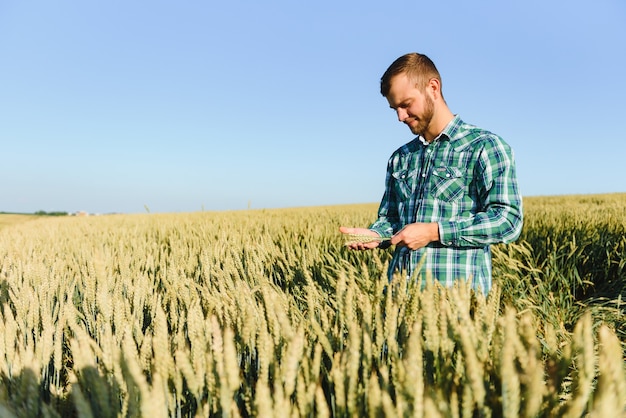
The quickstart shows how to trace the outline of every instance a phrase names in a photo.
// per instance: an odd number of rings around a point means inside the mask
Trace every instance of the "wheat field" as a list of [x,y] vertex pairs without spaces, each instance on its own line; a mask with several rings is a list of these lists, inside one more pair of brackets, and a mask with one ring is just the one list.
[[227,212],[22,218],[0,223],[0,417],[383,417],[535,417],[626,416],[626,374],[623,363],[626,332],[623,298],[626,273],[626,194],[525,198],[525,227],[518,243],[494,247],[494,287],[487,298],[473,292],[462,283],[448,290],[429,282],[425,289],[398,276],[390,283],[385,274],[392,250],[349,252],[337,228],[341,225],[365,226],[374,220],[376,204]]

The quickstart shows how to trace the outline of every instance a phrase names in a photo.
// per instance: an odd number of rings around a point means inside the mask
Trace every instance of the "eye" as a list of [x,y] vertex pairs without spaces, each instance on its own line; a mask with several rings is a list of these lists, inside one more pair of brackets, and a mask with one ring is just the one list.
[[390,106],[390,107],[393,111],[397,111],[399,109],[406,109],[411,106],[411,101],[407,101],[403,102],[394,107],[395,106]]

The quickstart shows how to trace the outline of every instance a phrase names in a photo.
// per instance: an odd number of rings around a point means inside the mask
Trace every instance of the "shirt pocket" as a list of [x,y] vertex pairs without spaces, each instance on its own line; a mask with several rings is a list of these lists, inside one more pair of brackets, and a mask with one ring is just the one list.
[[433,177],[432,193],[435,198],[447,202],[452,202],[462,197],[465,192],[465,179],[464,172],[460,169],[456,167],[438,167],[433,170]]
[[411,196],[416,175],[415,176],[416,170],[401,169],[391,173],[394,179],[394,189],[397,197],[399,201],[404,201],[409,200]]

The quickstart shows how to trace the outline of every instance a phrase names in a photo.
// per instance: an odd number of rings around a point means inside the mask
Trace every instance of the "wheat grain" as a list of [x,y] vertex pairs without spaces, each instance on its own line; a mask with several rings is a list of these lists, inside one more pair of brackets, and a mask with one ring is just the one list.
[[594,418],[602,418],[611,416],[622,417],[626,416],[626,378],[624,370],[622,349],[619,341],[613,332],[606,325],[602,325],[598,332],[599,344],[598,373],[597,392],[589,415]]
[[379,382],[378,377],[374,372],[370,376],[368,384],[368,390],[367,403],[368,413],[370,417],[375,417],[379,416],[382,408],[382,391]]
[[588,311],[578,322],[575,327],[572,343],[575,354],[576,372],[573,382],[572,397],[564,406],[563,417],[578,417],[583,414],[586,405],[592,392],[595,366],[595,358],[591,319],[591,315]]
[[197,378],[193,367],[186,352],[182,350],[177,350],[175,353],[176,364],[180,371],[182,375],[185,379],[189,388],[194,395],[197,401],[199,400],[201,395],[201,389],[202,387],[200,382]]
[[348,321],[348,337],[347,358],[345,367],[347,378],[347,410],[352,411],[357,410],[358,404],[358,396],[360,381],[359,370],[362,364],[361,359],[362,354],[361,345],[361,330],[355,321]]
[[161,304],[157,302],[156,307],[156,314],[154,320],[154,327],[152,343],[154,361],[152,365],[154,368],[155,373],[157,373],[164,379],[168,379],[171,366],[173,366],[172,361],[172,357],[170,349],[168,328],[166,316]]
[[258,379],[255,386],[255,391],[257,394],[254,399],[255,415],[259,417],[274,417],[274,412],[271,399],[272,399],[271,392],[268,386],[268,381],[264,379]]
[[291,397],[295,391],[296,385],[296,381],[298,374],[298,367],[301,363],[302,353],[304,345],[304,333],[302,329],[299,329],[294,335],[288,346],[288,350],[285,362],[284,363],[284,372],[283,372],[286,397]]
[[375,236],[359,234],[346,234],[344,245],[348,246],[359,243],[364,244],[375,242],[384,242],[392,238],[389,236]]
[[[539,415],[545,390],[544,375],[544,368],[542,363],[541,354],[532,316],[528,313],[521,315],[517,332],[521,341],[518,345],[518,351],[517,356],[522,373],[520,373],[519,379],[524,388],[523,399],[522,415],[529,418],[534,417]],[[525,354],[520,356],[520,351]]]
[[407,375],[407,381],[404,386],[409,393],[412,403],[412,416],[415,418],[424,417],[424,392],[425,384],[424,380],[423,361],[422,332],[422,322],[419,316],[412,325],[411,333],[407,342],[407,351],[404,363]]
[[315,406],[316,412],[315,416],[322,418],[328,418],[330,415],[330,411],[325,397],[324,392],[321,386],[317,386],[315,393]]
[[503,416],[513,418],[519,416],[521,399],[519,377],[516,371],[516,363],[515,365],[516,353],[515,351],[517,335],[516,331],[517,325],[515,313],[512,309],[508,309],[505,314],[502,324],[503,331],[501,345],[502,347],[500,364],[501,362],[502,390],[502,400]]

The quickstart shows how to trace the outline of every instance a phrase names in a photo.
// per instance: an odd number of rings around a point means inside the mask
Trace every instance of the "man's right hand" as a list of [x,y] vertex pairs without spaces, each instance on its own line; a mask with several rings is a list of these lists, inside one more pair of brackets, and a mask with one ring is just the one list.
[[[379,234],[372,230],[365,228],[343,227],[343,226],[338,229],[341,233],[349,235],[358,235],[369,236],[379,238],[380,236]],[[366,243],[353,241],[348,244],[348,248],[355,250],[366,250],[376,248],[380,245],[380,241],[364,242]]]

